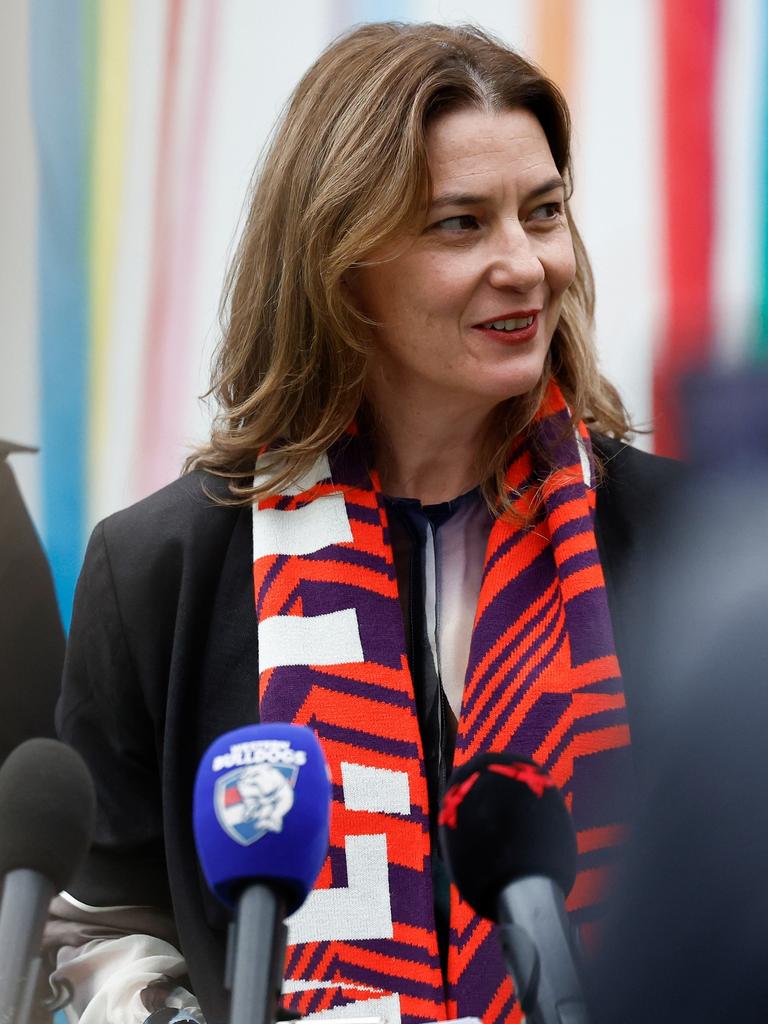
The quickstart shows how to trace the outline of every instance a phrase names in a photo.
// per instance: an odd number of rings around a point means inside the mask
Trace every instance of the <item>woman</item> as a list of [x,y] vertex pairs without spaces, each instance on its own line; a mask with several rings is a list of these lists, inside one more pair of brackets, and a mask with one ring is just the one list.
[[219,733],[257,718],[311,723],[324,745],[335,784],[331,852],[319,884],[337,891],[339,915],[324,920],[311,899],[292,924],[284,1002],[304,1014],[365,1000],[359,1012],[416,1021],[474,1014],[488,1021],[520,1019],[491,929],[451,894],[433,841],[435,813],[449,767],[480,750],[515,748],[545,764],[566,793],[580,837],[580,873],[570,901],[574,919],[589,931],[628,811],[629,738],[618,648],[634,717],[642,718],[642,697],[631,684],[632,639],[626,628],[632,565],[648,550],[639,525],[650,517],[668,474],[667,466],[620,443],[629,426],[618,396],[597,372],[592,337],[592,285],[588,259],[570,214],[569,116],[561,93],[537,69],[478,30],[383,24],[362,27],[329,47],[299,84],[259,175],[228,289],[228,313],[213,386],[221,408],[209,445],[194,456],[180,481],[95,528],[79,585],[59,716],[62,735],[81,750],[93,769],[101,799],[96,843],[83,877],[58,905],[60,931],[102,921],[101,943],[88,946],[73,932],[60,972],[74,983],[86,1017],[139,1021],[185,970],[176,949],[175,926],[193,989],[209,1021],[223,1019],[223,922],[199,877],[190,827],[191,784],[200,755]]

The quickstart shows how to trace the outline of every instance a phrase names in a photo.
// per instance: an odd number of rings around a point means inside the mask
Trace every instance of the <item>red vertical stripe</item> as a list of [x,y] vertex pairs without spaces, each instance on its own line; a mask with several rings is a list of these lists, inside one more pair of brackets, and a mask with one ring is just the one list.
[[711,291],[714,197],[714,92],[719,0],[662,0],[664,94],[663,128],[666,193],[662,212],[666,234],[667,319],[654,370],[655,450],[667,454],[678,454],[680,445],[677,385],[682,372],[705,363],[710,350],[712,325]]

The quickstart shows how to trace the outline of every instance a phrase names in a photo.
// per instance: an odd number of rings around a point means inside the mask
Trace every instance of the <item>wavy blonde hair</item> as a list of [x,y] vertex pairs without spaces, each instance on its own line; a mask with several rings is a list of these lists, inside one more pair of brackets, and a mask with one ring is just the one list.
[[[222,301],[222,338],[216,354],[211,392],[219,405],[210,440],[187,460],[186,469],[200,468],[230,479],[231,500],[244,503],[281,490],[308,469],[341,435],[363,407],[368,352],[375,326],[356,309],[343,278],[371,253],[425,218],[431,191],[425,134],[434,118],[457,109],[501,110],[523,108],[534,114],[543,128],[557,167],[571,190],[570,116],[562,93],[537,67],[478,28],[381,23],[357,28],[334,42],[305,74],[289,102],[253,184],[244,231],[227,278]],[[575,417],[602,432],[623,438],[631,428],[617,391],[599,374],[592,334],[594,298],[593,279],[585,248],[568,210],[577,268],[575,280],[567,291],[540,383],[530,392],[501,404],[479,466],[487,500],[498,509],[509,507],[503,484],[510,441],[530,426],[551,376],[555,377]],[[251,473],[258,454],[267,447],[280,449],[281,459],[271,479],[254,486]]]

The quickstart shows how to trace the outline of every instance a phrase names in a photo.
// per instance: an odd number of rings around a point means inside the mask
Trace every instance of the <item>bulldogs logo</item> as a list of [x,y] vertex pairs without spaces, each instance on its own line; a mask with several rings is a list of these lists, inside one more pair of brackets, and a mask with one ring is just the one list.
[[248,765],[230,771],[217,780],[214,795],[216,817],[229,836],[242,845],[249,845],[257,841],[268,832],[281,832],[284,817],[292,808],[294,801],[294,789],[300,766],[294,764],[273,762]]

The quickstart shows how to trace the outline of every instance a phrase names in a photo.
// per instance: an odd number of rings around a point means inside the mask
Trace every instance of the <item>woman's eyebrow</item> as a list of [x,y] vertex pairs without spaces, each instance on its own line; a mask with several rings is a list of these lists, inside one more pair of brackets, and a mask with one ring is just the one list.
[[[435,210],[445,207],[461,207],[482,205],[488,202],[490,197],[474,193],[454,192],[446,192],[434,197],[430,204],[430,210]],[[566,189],[562,177],[558,175],[547,180],[534,188],[524,196],[524,201],[528,202],[540,196],[558,189]]]
[[456,193],[447,193],[434,197],[430,204],[430,209],[437,209],[450,206],[471,206],[486,203],[489,197],[476,194],[462,193]]
[[557,190],[565,191],[565,184],[561,176],[558,175],[537,186],[524,196],[524,201],[528,202],[550,192]]

